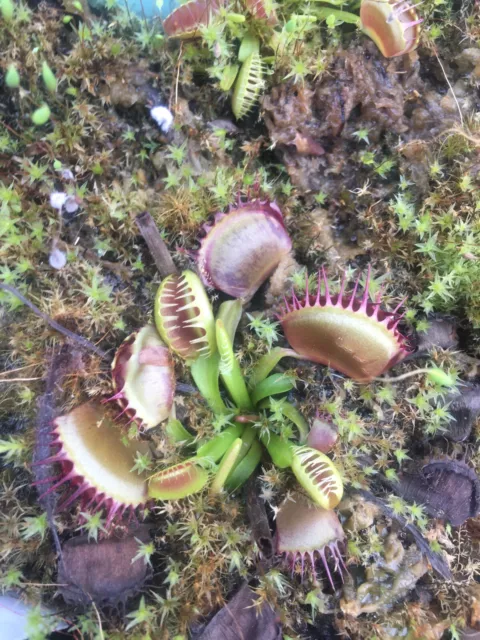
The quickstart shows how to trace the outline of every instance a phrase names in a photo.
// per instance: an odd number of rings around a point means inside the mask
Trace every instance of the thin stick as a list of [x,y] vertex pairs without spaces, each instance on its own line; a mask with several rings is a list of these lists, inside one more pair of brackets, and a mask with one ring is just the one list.
[[154,260],[160,275],[164,278],[172,274],[179,273],[175,265],[168,249],[160,234],[158,228],[149,212],[145,211],[136,217],[136,223],[147,245]]
[[8,370],[1,372],[0,371],[0,376],[4,376],[29,368],[34,367],[39,365],[37,363],[33,363],[28,365],[27,365],[13,369]]
[[0,290],[7,291],[15,296],[24,304],[32,310],[35,314],[41,318],[54,329],[66,337],[76,342],[80,346],[95,353],[102,358],[108,358],[107,353],[85,338],[76,334],[58,323],[42,311],[15,288],[9,285],[0,282]]
[[449,88],[452,93],[455,102],[458,110],[462,127],[464,126],[463,115],[458,101],[453,88],[449,80],[442,63],[438,55],[436,47],[434,45],[433,50],[435,55],[438,63],[439,64]]
[[247,483],[247,514],[252,531],[253,537],[259,548],[267,561],[271,559],[274,551],[274,547],[264,501],[260,498],[257,476],[252,476]]
[[417,375],[424,374],[431,372],[431,369],[425,368],[417,369],[395,377],[378,377],[374,378],[375,381],[382,382],[396,382],[404,380]]
[[104,640],[105,636],[104,635],[101,618],[98,610],[92,598],[91,602],[92,608],[93,606],[98,621],[100,637],[100,640]]
[[18,378],[6,379],[0,380],[0,384],[2,383],[19,382],[23,382],[39,380],[43,378],[41,375],[40,377],[26,378]]

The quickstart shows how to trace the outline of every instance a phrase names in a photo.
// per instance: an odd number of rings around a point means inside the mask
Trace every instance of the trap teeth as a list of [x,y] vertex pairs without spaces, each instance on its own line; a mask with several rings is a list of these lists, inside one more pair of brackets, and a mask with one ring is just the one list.
[[286,301],[284,312],[280,319],[285,336],[293,349],[300,355],[310,360],[333,368],[358,381],[369,382],[405,358],[409,353],[406,340],[398,331],[397,326],[400,318],[397,314],[398,308],[392,313],[380,309],[380,297],[373,304],[368,297],[369,271],[367,275],[363,296],[355,296],[361,279],[356,280],[351,296],[345,293],[346,281],[343,277],[338,295],[330,293],[325,270],[319,272],[317,295],[306,294],[303,300],[299,299],[293,291],[290,301]]
[[424,21],[417,16],[416,6],[406,1],[386,0],[362,0],[360,10],[361,30],[372,39],[385,57],[394,57],[405,54],[415,49],[420,39],[420,24]]
[[197,275],[191,271],[185,271],[179,275],[173,274],[163,280],[158,290],[155,301],[155,321],[157,329],[167,346],[178,355],[188,361],[193,361],[201,356],[208,357],[216,351],[215,324],[212,307],[201,281]]
[[87,504],[96,509],[103,508],[107,511],[107,522],[111,523],[115,518],[119,518],[128,509],[132,510],[144,505],[147,499],[147,485],[145,476],[131,471],[135,464],[136,455],[141,449],[141,445],[129,444],[125,445],[118,428],[109,417],[102,406],[94,403],[86,403],[55,420],[56,444],[61,446],[60,452],[53,457],[43,461],[43,463],[59,462],[61,467],[60,479],[42,495],[46,495],[69,483],[74,492],[64,498],[61,507],[65,508],[77,500],[81,500],[83,511]]

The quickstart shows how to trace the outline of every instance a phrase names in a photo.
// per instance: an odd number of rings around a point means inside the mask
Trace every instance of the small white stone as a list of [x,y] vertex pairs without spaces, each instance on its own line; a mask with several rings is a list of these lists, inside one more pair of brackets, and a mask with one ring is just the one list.
[[73,174],[71,170],[69,169],[63,169],[61,172],[61,177],[65,180],[71,180],[73,181],[75,179]]
[[61,210],[65,203],[67,199],[67,194],[63,192],[52,192],[50,195],[50,204],[54,209]]
[[150,110],[150,114],[165,134],[168,132],[172,125],[174,120],[174,117],[167,107],[159,105],[154,107]]
[[65,201],[65,209],[67,213],[73,213],[77,211],[79,207],[76,197],[72,195],[68,195]]
[[67,257],[65,253],[59,249],[55,247],[56,248],[52,248],[49,258],[49,263],[51,267],[58,270],[62,269],[66,265],[67,261]]

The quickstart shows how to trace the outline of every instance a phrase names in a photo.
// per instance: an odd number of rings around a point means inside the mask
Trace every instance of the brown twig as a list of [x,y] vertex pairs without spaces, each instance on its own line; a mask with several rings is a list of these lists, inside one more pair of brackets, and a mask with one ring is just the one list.
[[149,212],[145,211],[136,217],[136,223],[147,245],[154,260],[160,275],[164,278],[169,275],[179,273],[175,265],[168,249],[160,234],[158,228]]
[[263,500],[259,497],[257,477],[253,475],[248,482],[247,487],[247,512],[254,539],[263,555],[267,560],[271,559],[273,555],[273,542],[268,518]]
[[9,292],[19,299],[22,303],[29,307],[35,314],[41,318],[54,329],[66,337],[69,338],[85,349],[90,350],[102,358],[108,358],[107,353],[85,338],[76,334],[58,323],[42,311],[15,288],[9,285],[0,282],[0,289]]

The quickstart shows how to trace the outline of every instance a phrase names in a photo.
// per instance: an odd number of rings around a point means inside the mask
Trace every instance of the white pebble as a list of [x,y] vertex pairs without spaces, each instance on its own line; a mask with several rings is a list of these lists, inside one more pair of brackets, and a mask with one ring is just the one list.
[[160,105],[154,107],[150,110],[150,114],[165,134],[168,132],[172,125],[174,120],[174,117],[167,107],[161,106]]
[[67,194],[63,192],[52,192],[50,195],[50,205],[55,209],[61,210],[65,203],[67,199]]
[[59,249],[55,247],[51,251],[49,258],[49,263],[51,267],[58,270],[62,269],[66,265],[67,261],[67,257],[65,253]]
[[61,211],[63,207],[67,213],[73,213],[77,211],[79,207],[78,201],[75,195],[68,195],[63,192],[52,192],[50,195],[50,205],[54,208]]
[[77,211],[79,207],[78,202],[76,197],[72,195],[68,195],[65,201],[65,209],[67,213],[73,213]]
[[71,170],[69,169],[63,169],[61,172],[61,177],[65,180],[71,180],[73,181],[75,179],[73,174]]

